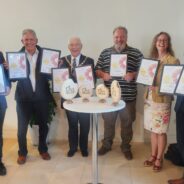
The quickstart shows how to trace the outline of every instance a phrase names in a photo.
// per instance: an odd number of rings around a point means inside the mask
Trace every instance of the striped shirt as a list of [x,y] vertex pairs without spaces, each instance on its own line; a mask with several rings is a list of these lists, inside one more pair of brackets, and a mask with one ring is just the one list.
[[[100,70],[107,73],[110,73],[110,69],[111,55],[114,54],[127,54],[127,72],[137,72],[139,68],[141,61],[142,57],[143,59],[143,54],[137,49],[127,46],[121,52],[117,52],[114,47],[111,47],[106,49],[102,51],[100,55],[96,65],[95,70]],[[117,80],[118,81],[121,88],[121,96],[124,101],[129,102],[136,100],[137,90],[137,86],[135,80],[128,82],[122,78],[112,77],[112,79],[108,81],[104,81],[104,83],[109,89],[113,80]]]

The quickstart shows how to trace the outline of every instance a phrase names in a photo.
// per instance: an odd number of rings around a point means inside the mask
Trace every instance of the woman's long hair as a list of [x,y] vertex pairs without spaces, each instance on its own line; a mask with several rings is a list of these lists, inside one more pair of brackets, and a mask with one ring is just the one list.
[[167,52],[173,56],[175,55],[173,50],[172,47],[171,39],[170,35],[166,32],[161,32],[157,34],[153,39],[153,40],[150,52],[150,57],[154,59],[157,59],[158,57],[158,51],[156,47],[156,43],[159,36],[164,34],[165,35],[167,36],[168,40],[168,45]]

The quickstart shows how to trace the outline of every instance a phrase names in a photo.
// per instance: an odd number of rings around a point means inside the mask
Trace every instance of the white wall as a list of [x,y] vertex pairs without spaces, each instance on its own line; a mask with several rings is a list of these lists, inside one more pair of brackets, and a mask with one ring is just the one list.
[[[21,45],[21,33],[24,28],[33,28],[37,33],[40,45],[46,47],[58,49],[62,49],[62,56],[68,54],[67,46],[67,42],[70,37],[76,35],[81,37],[83,44],[83,53],[97,60],[100,53],[103,49],[112,45],[112,31],[114,27],[121,25],[126,26],[129,32],[129,45],[136,47],[141,50],[146,57],[148,55],[152,39],[154,35],[161,31],[168,31],[171,35],[174,49],[178,58],[183,62],[184,52],[184,39],[183,35],[184,29],[183,21],[184,17],[184,13],[183,8],[184,4],[183,0],[179,0],[175,1],[171,0],[156,0],[152,1],[146,0],[88,0],[79,0],[75,1],[69,0],[18,0],[14,1],[10,0],[0,0],[1,4],[0,19],[1,25],[0,44],[0,48],[5,54],[5,51],[16,51],[20,49]],[[4,132],[5,137],[15,137],[16,135],[17,123],[14,96],[14,91],[17,84],[13,84],[12,92],[8,97],[8,108],[5,121]],[[145,135],[143,128],[143,89],[140,85],[137,104],[137,119],[134,125],[134,141],[142,141]],[[54,121],[55,127],[54,134],[56,139],[67,139],[67,125],[66,116],[64,112],[59,109]],[[169,139],[172,140],[175,138],[175,117],[173,112],[169,133]],[[100,137],[103,137],[103,124],[101,120],[99,129],[100,133]],[[117,130],[117,139],[119,139],[119,130]],[[59,104],[59,98],[57,95],[58,102]]]

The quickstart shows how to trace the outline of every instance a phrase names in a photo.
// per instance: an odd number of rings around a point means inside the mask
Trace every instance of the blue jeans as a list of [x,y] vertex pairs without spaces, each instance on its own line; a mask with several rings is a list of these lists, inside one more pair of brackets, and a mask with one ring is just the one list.
[[0,162],[2,158],[2,154],[3,140],[3,132],[2,134],[3,130],[3,124],[6,111],[6,108],[2,108],[0,105]]

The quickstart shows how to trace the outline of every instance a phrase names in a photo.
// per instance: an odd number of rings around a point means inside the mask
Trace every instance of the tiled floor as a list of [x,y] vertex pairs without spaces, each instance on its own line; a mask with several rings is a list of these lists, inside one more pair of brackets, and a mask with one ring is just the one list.
[[[85,184],[91,182],[91,158],[91,148],[89,157],[85,158],[82,157],[79,150],[74,157],[68,158],[66,155],[68,148],[67,142],[56,142],[49,145],[49,151],[52,157],[51,161],[45,161],[41,159],[37,151],[37,148],[28,143],[29,149],[29,154],[28,159],[25,165],[18,166],[16,162],[17,156],[17,143],[15,139],[6,139],[4,142],[4,163],[6,164],[8,172],[7,176],[0,177],[0,184]],[[183,168],[174,166],[168,161],[164,160],[164,166],[163,170],[159,173],[154,173],[151,168],[147,168],[143,167],[143,162],[149,154],[149,144],[139,143],[133,143],[132,149],[134,157],[133,161],[127,161],[122,154],[119,147],[118,142],[113,146],[113,150],[106,155],[99,157],[98,163],[99,165],[99,182],[102,182],[104,184],[167,184],[167,180],[171,178],[176,178],[182,176]]]

